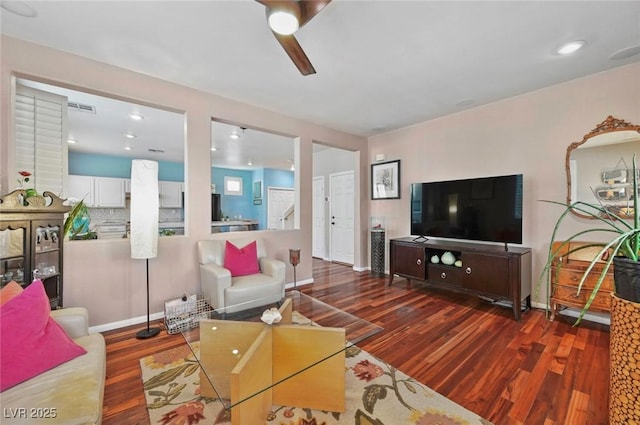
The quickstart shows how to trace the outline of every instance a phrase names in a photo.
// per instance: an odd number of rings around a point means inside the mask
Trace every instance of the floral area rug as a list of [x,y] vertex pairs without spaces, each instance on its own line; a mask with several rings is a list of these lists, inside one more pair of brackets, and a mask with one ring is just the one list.
[[[284,406],[274,406],[264,423],[268,425],[328,425],[343,424],[366,425],[399,425],[403,424],[426,425],[458,425],[467,424],[490,425],[490,422],[469,411],[356,346],[346,351],[346,411],[342,413],[328,412]],[[173,425],[230,424],[229,412],[225,410],[219,400],[202,397],[199,393],[199,366],[188,346],[183,346],[140,359],[146,400],[151,424]]]

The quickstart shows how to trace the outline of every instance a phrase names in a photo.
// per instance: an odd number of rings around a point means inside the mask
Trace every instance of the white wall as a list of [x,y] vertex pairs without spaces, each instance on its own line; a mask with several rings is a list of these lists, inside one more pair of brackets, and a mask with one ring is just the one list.
[[[369,161],[373,162],[376,154],[385,153],[388,160],[401,159],[402,198],[398,200],[372,201],[370,205],[370,215],[387,217],[387,236],[391,238],[406,236],[410,233],[409,210],[409,185],[418,182],[520,173],[524,174],[524,226],[523,245],[533,248],[533,296],[536,301],[546,303],[545,287],[538,293],[535,286],[545,260],[549,239],[556,219],[560,212],[559,207],[538,201],[542,199],[565,201],[566,195],[565,156],[568,145],[579,140],[610,115],[636,124],[640,124],[640,62],[608,71],[415,125],[382,135],[369,138]],[[572,217],[570,225],[563,228],[560,237],[569,236],[586,221]]]
[[[296,272],[299,281],[312,279],[311,244],[312,166],[312,145],[313,141],[359,152],[355,171],[362,191],[366,188],[366,179],[359,179],[360,175],[366,176],[367,142],[365,138],[333,130],[134,72],[2,35],[1,41],[0,160],[0,187],[8,188],[17,175],[13,161],[13,128],[12,99],[16,76],[133,102],[183,112],[186,117],[185,133],[186,147],[185,164],[187,216],[185,222],[188,237],[160,238],[157,258],[150,260],[151,290],[151,312],[162,312],[164,300],[197,290],[199,286],[199,271],[196,256],[196,243],[198,239],[223,238],[225,234],[211,235],[209,209],[211,117],[231,122],[241,122],[266,131],[300,138],[298,170],[296,176],[300,197],[300,229],[274,232],[264,231],[253,232],[252,236],[264,238],[267,249],[274,257],[287,260],[289,247],[301,247],[302,258]],[[64,275],[64,297],[66,306],[80,305],[89,308],[92,326],[146,316],[146,278],[144,260],[130,260],[130,248],[127,240],[65,242]],[[366,222],[368,204],[363,204],[356,225],[356,256],[358,264],[366,264],[366,229],[360,229],[360,222]],[[293,282],[292,268],[287,266],[287,282]]]

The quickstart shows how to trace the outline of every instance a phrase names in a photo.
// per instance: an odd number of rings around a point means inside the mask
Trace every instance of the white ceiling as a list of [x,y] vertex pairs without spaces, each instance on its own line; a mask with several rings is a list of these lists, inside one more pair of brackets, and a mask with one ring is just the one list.
[[[302,77],[268,29],[263,6],[252,0],[226,1],[21,1],[38,13],[31,19],[1,10],[2,33],[214,93],[339,130],[366,136],[381,133],[640,60],[640,1],[357,1],[335,0],[295,35],[318,73]],[[562,57],[554,52],[562,43],[577,39],[586,40],[586,47],[571,56]],[[627,48],[633,55],[617,59],[609,58],[615,53]],[[2,0],[2,4],[12,6],[16,2]]]

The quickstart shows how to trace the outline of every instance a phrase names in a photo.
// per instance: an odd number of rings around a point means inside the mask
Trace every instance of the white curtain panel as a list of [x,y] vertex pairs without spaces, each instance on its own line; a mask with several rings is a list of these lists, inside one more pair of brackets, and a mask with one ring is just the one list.
[[144,160],[133,160],[131,172],[130,226],[131,259],[145,259],[157,257],[159,208],[158,163],[154,161]]

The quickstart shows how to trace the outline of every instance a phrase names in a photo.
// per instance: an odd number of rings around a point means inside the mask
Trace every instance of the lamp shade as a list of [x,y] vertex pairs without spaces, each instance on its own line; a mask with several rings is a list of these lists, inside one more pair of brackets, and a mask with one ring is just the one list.
[[157,257],[159,205],[158,172],[158,162],[146,160],[133,160],[131,171],[130,229],[131,258],[138,259],[153,258]]
[[291,265],[296,266],[300,263],[300,249],[289,249],[289,261]]

